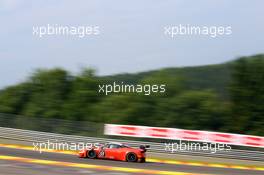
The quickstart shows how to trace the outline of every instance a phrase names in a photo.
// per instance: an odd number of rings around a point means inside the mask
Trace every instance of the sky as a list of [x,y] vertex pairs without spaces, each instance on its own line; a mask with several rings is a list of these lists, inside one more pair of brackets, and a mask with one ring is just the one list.
[[[49,68],[60,67],[77,74],[82,67],[91,67],[96,69],[98,75],[108,75],[122,73],[132,73],[168,67],[177,67],[202,65],[222,63],[238,57],[264,53],[264,27],[263,12],[264,1],[260,0],[218,0],[214,1],[208,0],[98,0],[44,0],[0,0],[0,89],[23,81],[37,68]],[[100,26],[100,35],[81,38],[73,36],[56,36],[36,37],[32,32],[34,26],[45,26],[48,24],[70,26]],[[197,26],[232,26],[232,34],[214,38],[207,36],[179,36],[172,38],[164,35],[164,26],[178,26],[179,24]]]

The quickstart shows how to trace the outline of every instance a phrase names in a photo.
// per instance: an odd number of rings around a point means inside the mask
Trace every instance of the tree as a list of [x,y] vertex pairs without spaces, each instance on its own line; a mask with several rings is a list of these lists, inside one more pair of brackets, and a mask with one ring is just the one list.
[[6,89],[1,91],[0,94],[0,112],[3,113],[7,113],[18,114],[23,110],[24,106],[27,102],[30,94],[31,92],[31,87],[29,83],[22,83],[22,84],[15,86],[9,87]]
[[72,83],[70,89],[71,89],[66,100],[65,100],[63,105],[62,114],[66,119],[75,120],[89,120],[92,116],[92,106],[98,102],[101,98],[101,97],[98,93],[98,85],[100,81],[95,77],[95,71],[92,69],[83,69],[80,75],[76,76],[72,81]]
[[22,113],[27,116],[37,117],[58,118],[62,118],[61,113],[61,107],[65,100],[67,96],[71,82],[70,81],[70,77],[66,71],[62,69],[56,68],[57,69],[45,70],[38,70],[31,76],[29,81],[31,84],[31,92],[28,100]]
[[[248,133],[260,135],[264,135],[264,117],[263,119],[264,113],[264,55],[257,55],[250,59],[246,58],[242,58],[235,62],[233,66],[233,70],[232,82],[230,88],[231,99],[232,105],[232,118],[230,122],[232,122],[232,126],[231,130],[235,132],[244,133]],[[233,123],[235,120],[235,124]]]
[[156,118],[160,125],[172,127],[189,129],[214,130],[219,130],[222,126],[224,122],[224,114],[223,109],[220,104],[218,98],[214,92],[205,90],[203,91],[185,91],[178,95],[173,97],[174,98],[165,99],[159,103],[158,108],[158,112]]

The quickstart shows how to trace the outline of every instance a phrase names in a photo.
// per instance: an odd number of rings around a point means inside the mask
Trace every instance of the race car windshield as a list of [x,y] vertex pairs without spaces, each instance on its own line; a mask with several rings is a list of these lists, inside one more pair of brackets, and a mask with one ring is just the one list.
[[128,148],[130,146],[125,145],[121,145],[121,148]]
[[127,144],[122,144],[121,147],[124,148],[129,148],[131,146],[125,145]]

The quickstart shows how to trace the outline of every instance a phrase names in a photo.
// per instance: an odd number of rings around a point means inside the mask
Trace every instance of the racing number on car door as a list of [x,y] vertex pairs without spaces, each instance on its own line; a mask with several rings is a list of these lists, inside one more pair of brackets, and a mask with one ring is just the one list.
[[101,149],[98,155],[98,157],[104,158],[105,156],[105,149]]

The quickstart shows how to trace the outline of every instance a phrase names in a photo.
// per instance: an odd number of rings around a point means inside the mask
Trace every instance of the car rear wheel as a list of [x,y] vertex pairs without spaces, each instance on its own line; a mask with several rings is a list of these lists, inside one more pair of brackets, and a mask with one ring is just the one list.
[[137,162],[138,159],[136,154],[134,153],[128,153],[126,156],[126,160],[129,162]]
[[87,152],[87,157],[92,159],[96,158],[96,152],[93,150],[91,150]]

